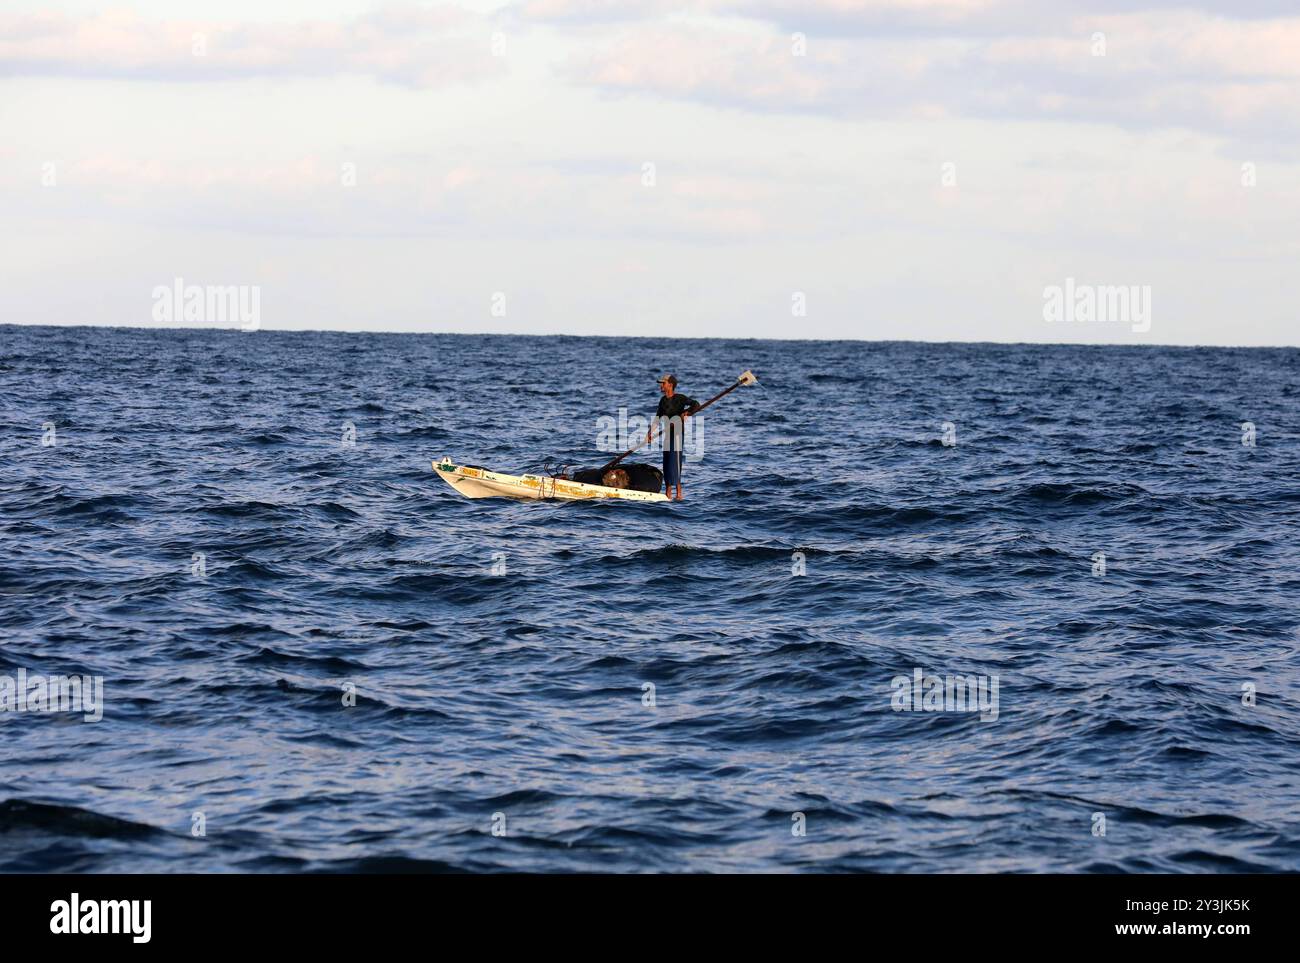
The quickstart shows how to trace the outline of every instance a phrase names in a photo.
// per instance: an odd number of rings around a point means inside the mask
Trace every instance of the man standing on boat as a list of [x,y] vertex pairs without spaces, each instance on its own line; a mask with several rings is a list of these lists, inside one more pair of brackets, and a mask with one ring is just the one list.
[[666,374],[659,379],[658,384],[663,396],[660,401],[646,438],[647,445],[653,436],[656,424],[661,425],[664,433],[663,450],[663,471],[666,495],[673,498],[671,488],[676,487],[676,500],[682,500],[681,478],[684,441],[684,419],[694,413],[700,406],[694,399],[676,393],[677,379],[673,374]]

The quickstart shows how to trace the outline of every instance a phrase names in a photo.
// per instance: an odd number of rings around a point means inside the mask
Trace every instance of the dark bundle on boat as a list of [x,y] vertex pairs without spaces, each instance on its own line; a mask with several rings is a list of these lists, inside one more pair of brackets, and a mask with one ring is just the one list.
[[663,486],[663,476],[660,470],[649,465],[637,464],[622,464],[603,472],[599,469],[575,470],[571,479],[577,482],[613,488],[621,488],[647,492],[660,492]]

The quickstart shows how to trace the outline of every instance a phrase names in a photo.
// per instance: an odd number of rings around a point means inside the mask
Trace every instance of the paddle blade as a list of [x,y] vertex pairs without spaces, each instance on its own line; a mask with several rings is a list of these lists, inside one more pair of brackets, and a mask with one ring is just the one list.
[[758,380],[751,370],[747,370],[739,376],[738,381],[741,385],[749,385],[756,384]]

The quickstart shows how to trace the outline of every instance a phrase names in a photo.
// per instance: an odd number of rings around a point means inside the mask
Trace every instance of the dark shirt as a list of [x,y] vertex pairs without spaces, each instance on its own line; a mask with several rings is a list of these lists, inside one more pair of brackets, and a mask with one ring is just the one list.
[[674,395],[661,397],[655,415],[656,420],[663,418],[676,419],[665,424],[665,429],[664,447],[679,450],[685,445],[681,436],[682,428],[681,415],[699,405],[695,400],[684,395],[675,393]]

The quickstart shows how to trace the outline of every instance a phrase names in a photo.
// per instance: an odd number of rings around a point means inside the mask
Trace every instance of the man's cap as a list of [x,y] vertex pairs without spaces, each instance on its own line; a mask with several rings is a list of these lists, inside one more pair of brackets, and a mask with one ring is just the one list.
[[676,387],[678,382],[674,374],[665,374],[658,379],[659,384],[666,382]]

